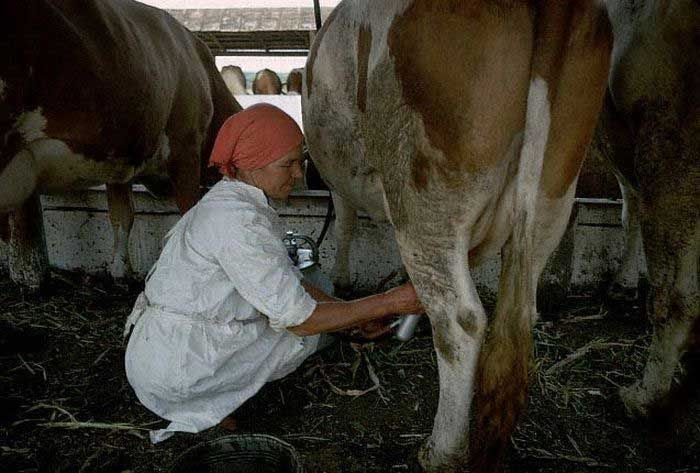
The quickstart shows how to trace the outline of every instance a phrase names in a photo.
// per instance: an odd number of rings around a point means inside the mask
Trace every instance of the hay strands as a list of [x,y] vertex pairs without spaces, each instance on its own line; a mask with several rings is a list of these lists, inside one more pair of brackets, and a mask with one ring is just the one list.
[[354,389],[349,389],[345,390],[338,387],[333,384],[328,378],[324,376],[327,383],[333,392],[339,395],[354,397],[358,397],[366,394],[379,388],[378,384],[370,387],[370,388],[362,390]]
[[592,341],[581,347],[563,359],[548,368],[545,372],[546,375],[551,375],[559,371],[566,366],[585,356],[589,352],[593,350],[599,350],[615,346],[629,346],[628,344],[616,342],[606,342],[603,340],[598,339]]
[[584,464],[591,467],[606,468],[612,468],[612,465],[600,462],[594,458],[558,453],[553,453],[540,448],[529,448],[520,450],[525,453],[525,457],[548,460],[561,460],[575,463]]
[[[377,390],[380,397],[385,403],[389,402],[382,392],[381,384],[378,377],[375,372],[366,353],[353,345],[353,349],[357,354],[357,361],[364,359],[366,363],[369,377],[373,384],[371,387],[362,390],[354,389],[342,389],[333,384],[326,374],[322,367],[320,370],[326,382],[334,393],[344,396],[357,397],[362,396],[370,392]],[[354,373],[359,365],[358,363],[353,363],[353,380],[354,378]]]
[[117,430],[140,431],[148,431],[148,428],[136,426],[130,424],[124,423],[89,422],[71,421],[66,422],[47,422],[38,424],[39,426],[49,428],[81,429],[85,428],[90,429]]
[[[50,404],[44,403],[40,403],[33,406],[26,411],[27,413],[32,412],[39,409],[49,409],[55,411],[57,411],[66,416],[70,419],[70,422],[78,422],[74,415],[63,408],[57,405]],[[52,421],[54,416],[52,414]]]

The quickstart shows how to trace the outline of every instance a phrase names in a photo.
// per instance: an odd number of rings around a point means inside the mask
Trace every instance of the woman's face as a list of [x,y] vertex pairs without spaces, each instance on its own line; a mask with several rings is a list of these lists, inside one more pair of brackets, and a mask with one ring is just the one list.
[[270,163],[262,168],[246,172],[248,180],[242,175],[243,180],[261,189],[270,198],[279,200],[283,200],[287,199],[294,185],[294,180],[303,177],[302,164],[303,159],[302,146],[300,145],[279,159]]

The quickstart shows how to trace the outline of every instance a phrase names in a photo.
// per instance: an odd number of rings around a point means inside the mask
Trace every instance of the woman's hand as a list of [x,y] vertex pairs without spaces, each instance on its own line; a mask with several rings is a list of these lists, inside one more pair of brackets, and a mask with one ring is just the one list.
[[[383,293],[351,301],[319,302],[311,315],[301,324],[288,328],[292,333],[298,336],[306,336],[329,332],[337,332],[352,327],[362,326],[374,320],[386,318],[393,315],[414,314],[422,314],[424,310],[416,294],[413,286],[410,282]],[[388,333],[389,329],[379,329],[377,336]]]
[[393,324],[395,318],[388,318],[390,319],[375,320],[359,327],[359,336],[367,340],[375,340],[391,334],[395,331],[395,327]]
[[371,321],[363,325],[345,330],[337,333],[342,337],[346,338],[353,342],[364,343],[380,339],[392,334],[397,327],[393,323],[397,320],[393,317]]
[[425,312],[423,306],[418,298],[413,285],[410,281],[386,292],[384,294],[391,298],[391,301],[395,308],[394,311],[397,314],[421,314]]

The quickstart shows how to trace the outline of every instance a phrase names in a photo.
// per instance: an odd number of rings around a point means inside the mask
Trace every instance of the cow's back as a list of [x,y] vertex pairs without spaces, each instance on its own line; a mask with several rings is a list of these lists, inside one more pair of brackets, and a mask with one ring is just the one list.
[[[305,94],[302,99],[307,133],[323,133],[309,138],[309,142],[338,142],[320,147],[348,149],[342,156],[315,156],[312,148],[312,156],[328,185],[359,208],[378,215],[383,209],[383,194],[387,186],[407,190],[403,195],[419,193],[428,185],[443,186],[445,196],[464,186],[493,186],[495,199],[505,185],[501,169],[517,157],[518,142],[525,118],[525,101],[529,84],[532,19],[525,3],[504,9],[482,2],[468,2],[437,5],[427,1],[403,2],[342,2],[327,19],[315,42],[306,65]],[[509,78],[505,83],[494,83],[493,76]],[[322,64],[333,62],[332,71]],[[354,48],[342,47],[348,44],[357,44]],[[473,48],[477,40],[482,47]]]

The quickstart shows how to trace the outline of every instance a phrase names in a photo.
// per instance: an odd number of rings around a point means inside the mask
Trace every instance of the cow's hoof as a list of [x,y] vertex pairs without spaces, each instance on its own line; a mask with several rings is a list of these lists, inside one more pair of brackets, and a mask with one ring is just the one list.
[[132,269],[130,264],[118,264],[113,263],[110,269],[110,273],[112,285],[117,289],[123,291],[129,291],[140,279]]
[[9,272],[11,280],[20,287],[25,293],[34,294],[40,292],[41,290],[46,284],[48,280],[49,273],[47,269],[35,270],[32,268],[25,270],[18,269],[11,266]]
[[620,388],[619,395],[623,403],[627,416],[633,419],[648,417],[652,403],[649,400],[649,396],[646,390],[641,387],[641,383],[638,381],[629,386]]
[[433,453],[433,442],[429,437],[423,444],[419,450],[418,455],[418,461],[422,469],[427,472],[438,471],[434,469]]
[[613,282],[606,291],[606,296],[609,302],[616,303],[632,303],[638,300],[639,295],[637,287],[626,287],[617,282]]
[[428,438],[419,450],[418,457],[419,464],[424,471],[428,473],[468,473],[467,463],[465,458],[459,457],[452,455],[441,454],[436,451],[432,438]]
[[110,270],[110,274],[112,278],[115,282],[121,280],[125,280],[133,278],[134,274],[131,268],[131,265],[124,260],[117,258],[111,264]]

